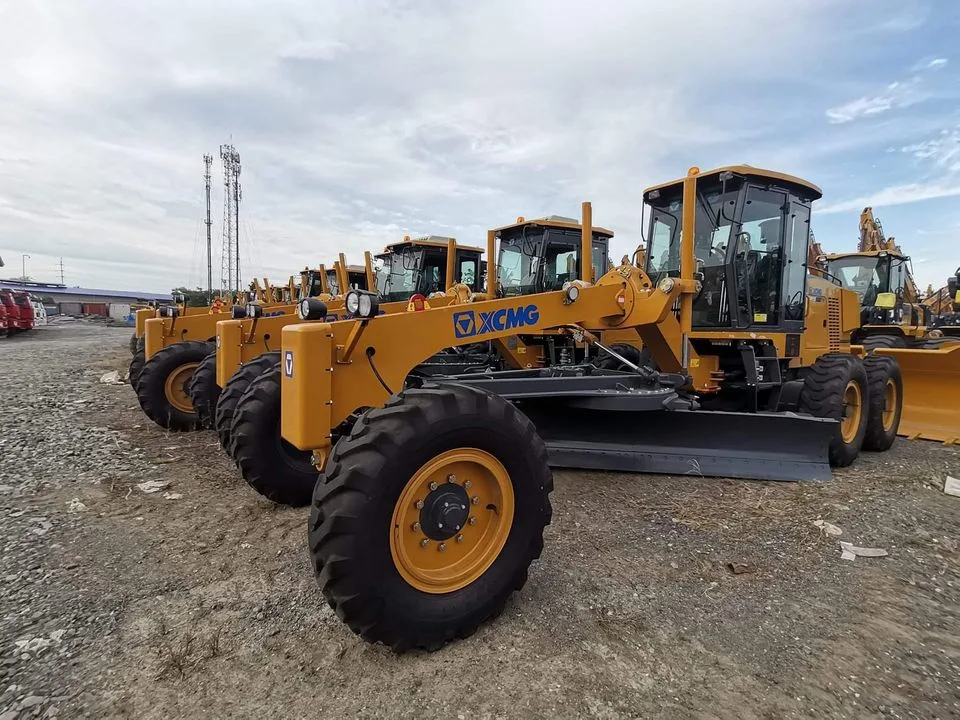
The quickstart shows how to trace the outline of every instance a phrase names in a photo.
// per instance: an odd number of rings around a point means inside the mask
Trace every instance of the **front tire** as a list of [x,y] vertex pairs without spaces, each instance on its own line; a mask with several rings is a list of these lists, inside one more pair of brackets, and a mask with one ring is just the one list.
[[139,378],[145,363],[145,353],[143,349],[138,349],[134,354],[131,360],[128,370],[128,380],[133,390],[137,392],[138,382]]
[[196,369],[189,384],[188,390],[192,404],[197,414],[202,428],[211,429],[214,425],[214,414],[221,390],[216,381],[216,365],[217,353],[215,351],[208,354]]
[[334,445],[325,471],[316,485],[309,532],[311,556],[322,591],[337,614],[356,633],[369,642],[382,642],[398,652],[418,647],[434,651],[453,638],[471,636],[483,622],[499,614],[511,593],[524,585],[530,563],[541,555],[544,528],[551,520],[550,494],[553,484],[545,446],[529,419],[501,397],[456,384],[406,390],[390,398],[385,406],[364,413],[347,436]]
[[200,423],[186,390],[186,386],[196,368],[211,350],[211,343],[196,341],[184,341],[163,348],[144,363],[137,382],[137,394],[141,407],[149,418],[165,429],[179,432],[200,430]]
[[230,436],[230,455],[234,458],[243,477],[257,492],[276,503],[296,507],[309,506],[319,473],[313,463],[312,452],[299,450],[282,438],[280,433],[281,415],[281,384],[280,369],[278,365],[263,372],[251,382],[239,401],[233,414]]
[[263,354],[244,364],[232,375],[223,388],[216,405],[215,426],[221,446],[228,455],[232,457],[231,433],[234,413],[240,400],[252,381],[264,372],[274,367],[279,367],[280,357],[280,352],[272,352]]
[[829,448],[829,462],[832,467],[845,467],[853,463],[861,450],[866,432],[869,402],[869,391],[866,372],[863,363],[855,356],[842,353],[832,353],[819,357],[806,372],[799,402],[799,409],[816,417],[838,420],[838,428]]

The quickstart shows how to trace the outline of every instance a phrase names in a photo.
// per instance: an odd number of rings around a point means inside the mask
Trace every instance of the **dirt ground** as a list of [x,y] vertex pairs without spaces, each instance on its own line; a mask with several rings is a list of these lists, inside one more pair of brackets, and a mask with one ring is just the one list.
[[[306,511],[274,507],[247,487],[210,433],[168,435],[144,417],[128,385],[101,383],[102,374],[126,367],[129,330],[77,322],[40,328],[31,335],[0,340],[0,720],[37,717],[311,717],[470,718],[595,717],[742,718],[960,718],[960,499],[941,492],[946,474],[960,477],[960,448],[900,440],[889,453],[864,456],[829,483],[804,485],[620,474],[555,472],[554,516],[542,558],[502,615],[471,638],[434,653],[396,654],[359,640],[332,614],[315,584],[306,550]],[[887,550],[888,557],[841,560],[838,540]],[[839,539],[813,525],[818,518],[841,527]],[[136,487],[147,480],[167,484],[151,494]]]

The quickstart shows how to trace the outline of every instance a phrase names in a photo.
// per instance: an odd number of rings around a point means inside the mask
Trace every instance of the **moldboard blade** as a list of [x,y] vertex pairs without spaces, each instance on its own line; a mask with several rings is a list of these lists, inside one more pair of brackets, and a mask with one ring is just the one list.
[[524,403],[522,409],[533,421],[548,447],[550,463],[552,467],[787,481],[815,481],[832,479],[828,453],[829,443],[838,430],[836,421],[788,413],[747,413],[712,411],[668,410],[648,412],[616,412],[551,408],[549,404]]

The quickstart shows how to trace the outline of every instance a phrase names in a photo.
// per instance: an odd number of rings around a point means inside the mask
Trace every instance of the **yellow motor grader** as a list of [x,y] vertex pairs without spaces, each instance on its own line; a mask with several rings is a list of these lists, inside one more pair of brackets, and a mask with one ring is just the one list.
[[[309,528],[310,551],[322,591],[341,619],[368,641],[384,643],[399,651],[417,647],[431,649],[468,634],[502,609],[509,595],[525,583],[529,564],[541,554],[544,526],[550,522],[551,466],[788,480],[830,478],[830,467],[852,463],[861,449],[885,450],[895,440],[902,396],[897,365],[892,359],[839,352],[842,337],[860,325],[857,295],[806,273],[810,207],[822,195],[816,186],[786,174],[734,165],[703,173],[694,168],[681,180],[649,189],[643,197],[651,210],[645,270],[626,262],[591,283],[575,278],[557,289],[379,317],[376,295],[353,289],[345,302],[358,310],[356,320],[293,324],[282,329],[281,430],[285,441],[312,453],[322,473],[315,489]],[[409,378],[412,369],[443,348],[558,329],[609,354],[599,335],[609,330],[632,332],[649,352],[656,369],[619,358],[627,370],[604,369],[589,363],[429,379]],[[328,311],[320,300],[304,300],[306,318],[320,320]]]
[[[223,310],[181,315],[177,307],[162,308],[162,317],[146,319],[143,350],[137,352],[131,362],[129,376],[141,406],[147,416],[161,426],[174,431],[199,430],[203,424],[199,413],[190,400],[189,387],[194,371],[215,348],[216,324],[226,317],[244,317],[251,306],[259,308],[263,314],[293,314],[307,278],[302,272],[299,289],[291,277],[288,285],[275,287],[265,280],[263,288],[257,280],[244,302],[231,305],[229,314]],[[372,268],[360,279],[351,280],[344,262],[336,262],[335,267],[344,288],[353,283],[365,287],[373,282]],[[325,296],[326,301],[335,306],[342,303],[342,297]]]

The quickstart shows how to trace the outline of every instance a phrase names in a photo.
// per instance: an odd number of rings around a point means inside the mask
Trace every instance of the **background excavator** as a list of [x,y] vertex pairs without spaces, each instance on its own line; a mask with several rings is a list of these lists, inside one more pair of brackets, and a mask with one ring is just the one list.
[[895,238],[886,236],[882,226],[869,206],[861,212],[859,224],[860,236],[857,252],[826,254],[821,256],[821,267],[844,287],[858,293],[861,304],[861,328],[852,335],[851,342],[868,348],[885,347],[918,347],[938,345],[939,333],[931,333],[930,325],[933,317],[929,304],[924,301],[913,277],[910,259],[895,242]]

